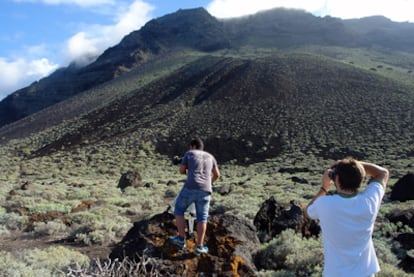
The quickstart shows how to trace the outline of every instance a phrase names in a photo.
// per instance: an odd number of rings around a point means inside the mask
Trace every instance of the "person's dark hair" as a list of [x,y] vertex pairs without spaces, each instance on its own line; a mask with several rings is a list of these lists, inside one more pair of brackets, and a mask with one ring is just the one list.
[[345,190],[356,192],[360,186],[365,176],[365,172],[364,170],[355,159],[351,158],[346,158],[339,161],[336,165],[336,174],[339,179],[340,187]]
[[194,147],[199,150],[203,150],[204,149],[204,145],[203,141],[199,138],[197,138],[193,139],[190,143],[190,146]]

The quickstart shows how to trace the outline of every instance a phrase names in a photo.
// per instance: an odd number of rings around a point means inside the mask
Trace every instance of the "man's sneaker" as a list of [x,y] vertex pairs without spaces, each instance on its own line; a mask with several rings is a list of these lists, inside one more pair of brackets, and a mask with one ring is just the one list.
[[171,242],[176,245],[182,248],[186,248],[186,244],[185,239],[181,238],[178,236],[171,236],[170,239]]
[[208,252],[208,247],[206,246],[196,246],[195,253],[198,254],[207,254]]

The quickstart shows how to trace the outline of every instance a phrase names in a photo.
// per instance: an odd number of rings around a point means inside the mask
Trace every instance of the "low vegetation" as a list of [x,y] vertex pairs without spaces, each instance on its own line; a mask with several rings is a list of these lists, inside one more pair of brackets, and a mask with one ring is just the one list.
[[[9,276],[22,276],[26,273],[45,276],[57,276],[67,274],[66,276],[85,276],[91,270],[120,270],[121,266],[114,261],[107,261],[106,267],[88,264],[99,257],[104,261],[111,246],[120,241],[131,227],[134,220],[147,217],[166,210],[169,204],[180,189],[183,179],[168,157],[157,154],[149,150],[145,157],[138,155],[140,150],[125,149],[119,152],[101,153],[102,157],[90,160],[87,167],[79,166],[80,159],[73,153],[57,152],[50,156],[40,157],[32,159],[9,159],[7,164],[3,160],[1,168],[15,169],[14,174],[4,175],[0,179],[2,192],[0,200],[3,206],[0,211],[1,235],[3,248],[2,262],[10,265],[3,270],[22,274]],[[297,155],[290,154],[245,166],[228,163],[220,165],[223,176],[215,186],[230,185],[233,191],[225,196],[214,194],[211,210],[240,216],[252,221],[264,200],[273,195],[278,201],[288,205],[292,199],[306,204],[318,188],[321,171],[330,161],[298,153]],[[321,239],[313,238],[305,240],[292,231],[287,230],[263,247],[260,263],[263,267],[258,276],[311,276],[319,276],[322,268],[322,254],[315,255],[316,252],[322,253]],[[405,227],[384,222],[380,220],[375,233],[376,246],[383,270],[380,276],[408,276],[398,266],[398,252],[394,254],[390,235],[403,230],[413,232]],[[152,184],[139,188],[127,188],[123,193],[117,186],[121,173],[137,168],[143,176],[143,184]],[[23,241],[16,240],[25,238],[39,243],[23,254],[19,250],[27,247]],[[380,217],[393,210],[396,204],[385,202],[381,210]],[[87,258],[87,249],[96,246],[104,246],[100,252]],[[385,165],[393,170],[401,165],[393,161],[385,161]],[[48,215],[42,221],[32,222],[34,216]],[[12,148],[2,147],[2,154],[10,155]],[[23,182],[29,182],[29,190],[24,190],[19,187]],[[56,254],[52,251],[73,251],[73,254]],[[58,243],[60,240],[63,246],[48,246],[51,242]],[[413,202],[398,205],[399,208],[409,207]],[[293,173],[283,172],[285,168],[296,169]],[[298,179],[307,181],[301,184],[293,181]],[[390,189],[397,178],[392,176]],[[118,156],[123,156],[122,161],[118,160]],[[170,181],[174,181],[172,185],[166,185]],[[64,241],[72,243],[66,246]],[[72,260],[63,259],[70,256]],[[60,261],[55,257],[62,257]]]
[[[216,186],[230,186],[232,192],[226,195],[213,193],[212,211],[231,214],[253,221],[262,203],[272,196],[280,203],[288,205],[292,199],[306,204],[319,187],[322,171],[334,160],[348,155],[381,164],[392,171],[388,194],[396,181],[412,169],[414,154],[414,113],[414,85],[408,76],[413,57],[409,55],[395,53],[387,61],[385,54],[361,49],[348,50],[340,47],[310,47],[285,51],[273,49],[251,49],[247,47],[232,51],[220,51],[207,55],[196,52],[172,58],[169,68],[157,63],[143,75],[134,75],[133,71],[119,79],[1,129],[0,164],[0,240],[2,252],[0,256],[0,273],[5,276],[82,276],[126,270],[157,276],[156,268],[125,260],[124,264],[106,260],[111,247],[121,240],[136,221],[164,211],[180,190],[184,179],[171,160],[174,155],[182,155],[191,136],[199,135],[206,140],[206,148],[218,158],[222,175]],[[321,238],[303,239],[291,230],[287,230],[262,247],[259,276],[320,276],[323,267]],[[374,238],[382,270],[379,276],[410,276],[398,266],[404,253],[395,251],[393,237],[400,232],[414,232],[407,226],[387,222],[384,217],[393,210],[412,208],[413,201],[402,203],[391,202],[385,197],[375,229]],[[120,190],[117,186],[122,173],[137,169],[142,177],[143,187]],[[150,266],[151,257],[142,257],[141,262]]]

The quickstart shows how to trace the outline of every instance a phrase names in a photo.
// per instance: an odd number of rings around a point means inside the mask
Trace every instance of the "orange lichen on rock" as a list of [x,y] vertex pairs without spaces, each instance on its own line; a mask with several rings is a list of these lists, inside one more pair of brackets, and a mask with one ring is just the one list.
[[72,214],[73,213],[87,210],[91,208],[94,204],[94,202],[89,200],[85,201],[82,202],[82,203],[75,207],[71,209]]

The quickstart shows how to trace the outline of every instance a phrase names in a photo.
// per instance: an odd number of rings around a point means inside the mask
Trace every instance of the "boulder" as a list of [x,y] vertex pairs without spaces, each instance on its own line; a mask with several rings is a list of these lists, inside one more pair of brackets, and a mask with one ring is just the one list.
[[128,172],[121,175],[119,182],[117,187],[123,190],[127,187],[131,186],[136,188],[137,187],[141,187],[142,185],[142,179],[140,173],[136,170],[132,171],[128,171]]
[[414,200],[414,175],[413,173],[409,173],[404,176],[396,182],[392,189],[390,199],[396,201],[394,200],[403,201]]
[[147,188],[153,188],[154,186],[153,182],[148,182],[144,184],[144,187]]
[[180,165],[182,161],[183,157],[178,156],[174,156],[172,159],[173,166],[174,165]]
[[261,234],[260,238],[261,242],[268,242],[287,228],[293,229],[297,232],[301,232],[304,237],[308,237],[320,234],[320,227],[315,221],[305,217],[304,212],[305,207],[293,201],[291,201],[290,209],[286,209],[286,207],[276,202],[273,196],[272,196],[262,204],[260,209],[253,220],[257,230]]
[[395,223],[401,222],[402,224],[407,225],[412,228],[414,228],[414,208],[410,209],[404,210],[395,210],[386,216],[390,222]]
[[220,186],[213,186],[213,191],[223,196],[227,195],[231,193],[233,189],[233,185],[231,184],[224,184]]
[[178,184],[177,182],[173,180],[169,180],[166,184],[166,186],[174,186]]
[[137,260],[144,255],[151,258],[159,271],[165,276],[255,276],[256,269],[253,260],[253,256],[260,248],[260,243],[256,235],[256,231],[253,225],[246,221],[230,215],[216,215],[210,216],[207,225],[205,244],[209,249],[209,254],[196,255],[194,252],[195,245],[195,240],[194,236],[188,236],[187,241],[188,251],[179,251],[176,246],[169,241],[169,237],[176,234],[176,227],[174,223],[174,216],[168,212],[164,212],[149,219],[136,222],[133,227],[119,244],[114,247],[110,255],[110,259],[117,259],[122,260],[126,257]]
[[[401,263],[400,262],[399,267],[403,268],[407,273],[414,273],[414,249],[412,249],[407,251],[405,256]],[[410,274],[409,276],[411,276]]]
[[406,250],[414,249],[414,234],[412,233],[401,233],[403,234],[399,234],[395,239],[396,240],[400,243],[402,248]]
[[30,182],[27,181],[23,183],[20,188],[22,190],[28,190],[32,187],[31,186]]
[[302,184],[307,184],[309,183],[308,180],[304,179],[305,178],[300,178],[296,176],[294,176],[291,178],[292,182]]

